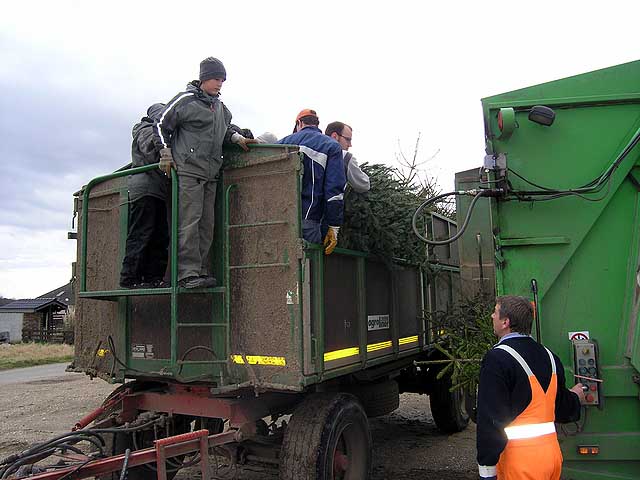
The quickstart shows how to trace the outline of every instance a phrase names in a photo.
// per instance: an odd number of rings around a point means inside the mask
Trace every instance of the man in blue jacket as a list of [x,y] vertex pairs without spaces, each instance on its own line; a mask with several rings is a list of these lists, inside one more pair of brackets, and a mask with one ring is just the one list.
[[[299,149],[303,156],[303,164],[304,168],[301,197],[302,201],[303,239],[313,243],[323,243],[325,247],[325,254],[330,255],[336,247],[339,229],[343,221],[343,196],[346,180],[341,147],[337,141],[323,134],[318,127],[319,119],[316,112],[310,109],[304,109],[298,114],[293,134],[281,139],[278,143],[282,144],[299,145]],[[320,226],[323,222],[329,227],[323,242]]]

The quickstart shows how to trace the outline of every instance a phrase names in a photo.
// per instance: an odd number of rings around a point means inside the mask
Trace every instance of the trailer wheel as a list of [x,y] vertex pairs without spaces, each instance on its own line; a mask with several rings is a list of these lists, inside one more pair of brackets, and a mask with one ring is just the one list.
[[297,407],[285,432],[281,453],[280,476],[281,480],[364,480],[369,478],[371,467],[371,438],[367,417],[361,405],[353,395],[343,393],[333,394],[316,394],[308,397]]
[[394,380],[387,380],[382,382],[365,384],[357,387],[352,393],[359,399],[368,417],[372,418],[377,417],[391,413],[399,407],[399,388],[398,383]]
[[449,433],[454,433],[459,432],[465,429],[469,422],[469,416],[466,409],[465,392],[463,388],[458,388],[451,393],[452,380],[450,375],[445,375],[440,379],[435,381],[434,388],[430,396],[430,401],[431,411],[436,425],[442,432]]

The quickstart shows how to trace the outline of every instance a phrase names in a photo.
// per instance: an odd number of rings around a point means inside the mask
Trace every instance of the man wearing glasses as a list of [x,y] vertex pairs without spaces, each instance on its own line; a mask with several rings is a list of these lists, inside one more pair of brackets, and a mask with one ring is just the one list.
[[355,192],[362,193],[369,191],[370,187],[370,181],[368,175],[362,171],[355,157],[348,151],[352,144],[352,127],[342,122],[336,121],[329,124],[325,130],[325,134],[338,142],[342,149],[345,172],[348,184],[352,187]]

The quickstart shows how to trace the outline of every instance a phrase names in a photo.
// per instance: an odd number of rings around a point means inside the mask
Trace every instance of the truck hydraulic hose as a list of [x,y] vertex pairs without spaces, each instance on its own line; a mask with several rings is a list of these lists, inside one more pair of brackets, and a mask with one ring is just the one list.
[[[449,244],[455,241],[462,236],[468,225],[474,208],[478,200],[484,196],[500,196],[505,192],[501,189],[473,189],[464,191],[453,191],[435,196],[428,199],[418,207],[413,216],[412,221],[412,227],[416,236],[427,244],[436,246]],[[458,195],[473,195],[474,197],[471,202],[466,216],[458,232],[453,236],[444,240],[430,240],[421,234],[417,226],[417,221],[420,214],[424,209],[444,198]]]
[[534,315],[536,327],[536,339],[538,343],[541,343],[541,331],[540,314],[539,307],[538,288],[537,279],[531,279],[531,287],[534,298]]

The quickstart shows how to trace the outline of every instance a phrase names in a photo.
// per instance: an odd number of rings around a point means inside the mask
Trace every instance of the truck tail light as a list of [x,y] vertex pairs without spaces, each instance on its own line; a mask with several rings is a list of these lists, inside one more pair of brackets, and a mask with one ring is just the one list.
[[583,455],[598,455],[599,453],[599,446],[578,446],[578,454]]

